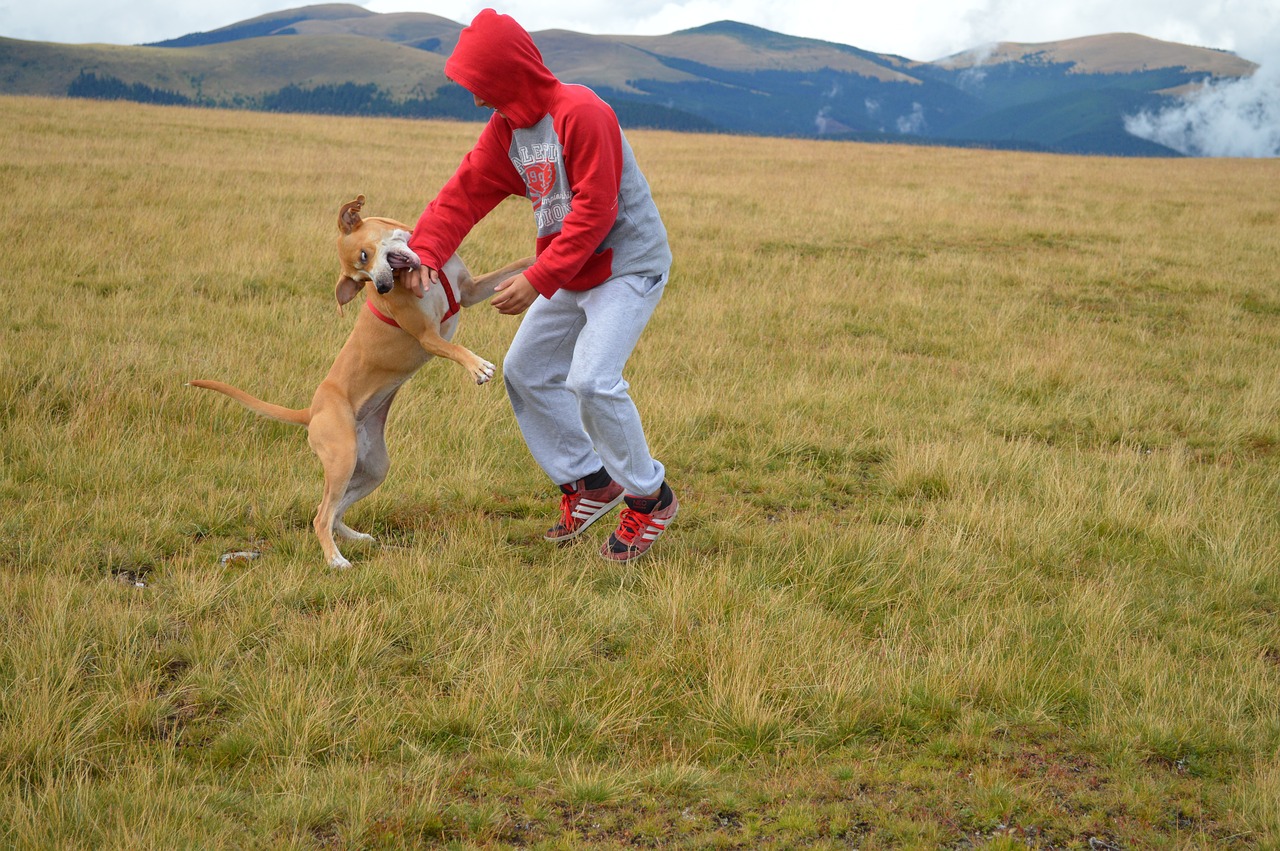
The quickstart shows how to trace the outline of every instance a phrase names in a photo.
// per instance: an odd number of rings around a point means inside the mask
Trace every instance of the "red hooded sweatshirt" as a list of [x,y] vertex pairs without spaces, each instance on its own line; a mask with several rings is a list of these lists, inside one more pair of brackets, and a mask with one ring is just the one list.
[[524,275],[547,298],[559,289],[586,290],[619,275],[662,275],[672,262],[667,235],[649,189],[611,108],[587,87],[563,84],[547,69],[530,35],[513,19],[486,8],[461,32],[458,44],[445,65],[446,76],[497,109],[475,145],[419,219],[409,244],[425,265],[439,270],[476,223],[507,197],[518,194],[530,199],[537,227],[536,262]]

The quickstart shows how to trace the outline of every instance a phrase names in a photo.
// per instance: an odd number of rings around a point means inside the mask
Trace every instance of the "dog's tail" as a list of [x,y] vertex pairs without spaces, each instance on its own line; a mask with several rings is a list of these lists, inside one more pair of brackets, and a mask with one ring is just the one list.
[[187,385],[221,392],[239,402],[251,410],[261,415],[281,422],[305,426],[310,424],[310,409],[291,409],[265,402],[235,387],[221,382],[208,380],[193,380]]

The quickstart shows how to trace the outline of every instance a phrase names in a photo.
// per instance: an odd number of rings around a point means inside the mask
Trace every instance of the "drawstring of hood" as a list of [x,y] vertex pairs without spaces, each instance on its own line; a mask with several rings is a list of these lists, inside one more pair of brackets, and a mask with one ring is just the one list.
[[445,65],[445,74],[450,79],[492,106],[517,129],[532,127],[547,114],[560,82],[546,66],[542,56],[528,32],[515,19],[485,8],[460,34],[457,45]]

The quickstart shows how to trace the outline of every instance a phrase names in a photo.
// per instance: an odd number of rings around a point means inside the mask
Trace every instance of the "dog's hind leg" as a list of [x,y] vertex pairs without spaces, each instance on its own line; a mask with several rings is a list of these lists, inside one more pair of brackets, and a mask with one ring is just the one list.
[[337,536],[348,540],[371,543],[376,540],[372,535],[354,530],[349,527],[340,519],[335,519],[334,532]]
[[336,569],[350,568],[351,564],[340,552],[334,539],[334,528],[343,496],[347,492],[357,465],[356,427],[350,411],[340,406],[328,406],[321,408],[313,407],[312,419],[308,432],[308,440],[324,469],[324,493],[313,522],[313,527],[329,566]]
[[462,307],[470,307],[486,300],[494,295],[495,289],[498,284],[523,272],[531,266],[535,258],[530,256],[489,273],[473,277],[460,262],[457,269],[447,266],[445,271],[452,276],[459,290]]
[[342,518],[347,508],[372,493],[385,479],[389,470],[389,458],[385,441],[385,428],[388,415],[395,393],[356,426],[357,461],[354,471],[336,510],[334,518],[334,532],[342,537],[353,540],[368,542],[374,541],[373,536],[358,532],[345,525]]

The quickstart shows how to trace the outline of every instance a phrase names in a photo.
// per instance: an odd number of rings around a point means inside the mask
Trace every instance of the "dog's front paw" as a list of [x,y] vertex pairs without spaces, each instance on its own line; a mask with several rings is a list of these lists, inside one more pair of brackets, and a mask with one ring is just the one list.
[[478,359],[478,366],[472,371],[477,385],[481,385],[485,384],[494,378],[496,371],[495,365],[483,359]]

